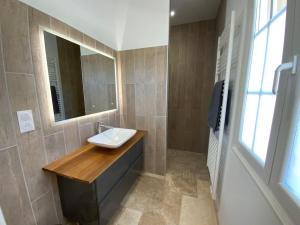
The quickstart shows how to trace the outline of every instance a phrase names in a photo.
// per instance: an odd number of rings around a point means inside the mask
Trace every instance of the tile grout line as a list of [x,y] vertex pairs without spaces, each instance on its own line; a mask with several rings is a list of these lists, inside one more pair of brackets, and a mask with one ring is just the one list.
[[[43,147],[44,154],[46,162],[49,162],[49,160],[47,156],[45,141],[44,128],[42,119],[41,114],[41,108],[39,102],[37,91],[36,78],[36,73],[33,79],[35,91],[36,101],[37,107],[38,105],[38,110],[39,120],[41,124],[41,128],[40,128],[42,136],[41,139]],[[30,52],[31,59],[33,72],[34,74],[34,64],[32,52],[31,41],[31,37],[29,29],[30,29],[29,18],[29,7],[27,7],[27,17],[28,25],[27,29],[28,37],[28,41]],[[52,206],[54,206],[53,210],[54,209],[56,216],[57,222],[59,222],[58,214],[55,205]],[[52,184],[50,190],[52,194],[53,197],[53,191]],[[47,177],[47,181],[50,182],[50,179],[48,178]],[[54,203],[54,197],[53,200],[53,205]],[[50,21],[51,23],[51,18]],[[47,191],[46,193],[48,193]]]
[[7,71],[5,69],[5,73],[10,74],[22,75],[27,76],[34,76],[34,74],[26,73],[19,72]]
[[81,145],[82,147],[81,138],[80,130],[79,125],[79,120],[76,121],[78,135],[80,147]]
[[61,130],[56,132],[55,132],[42,136],[45,138],[55,135],[60,134],[58,133],[62,133],[65,131]]
[[51,192],[50,188],[49,190],[44,193],[43,193],[37,197],[33,200],[32,199],[32,203],[34,203],[41,199],[42,197],[46,195],[50,192]]
[[[33,218],[36,225],[37,225],[37,221],[36,217],[34,213],[33,204],[32,206],[31,198],[27,181],[25,176],[24,167],[21,158],[20,150],[18,144],[17,136],[16,133],[17,133],[13,120],[13,116],[11,100],[9,94],[7,78],[6,71],[4,74],[4,78],[7,91],[8,95],[8,100],[9,104],[11,121],[12,129],[14,134],[14,138],[16,142],[17,151],[18,157],[20,164],[21,170],[26,191]],[[2,62],[4,67],[4,71],[5,71],[4,60],[3,46],[2,39],[2,30],[0,26],[0,43],[2,58]],[[27,9],[27,16],[28,14],[28,7]]]
[[[32,55],[31,42],[31,38],[29,30],[29,6],[26,6],[27,16],[27,22],[28,26],[27,27],[28,43],[30,55],[32,68],[32,72],[34,73],[33,59]],[[38,224],[38,222],[35,214],[33,208],[33,203],[31,199],[30,197],[30,199],[31,205],[36,224]],[[35,85],[35,76],[33,75],[34,87]],[[35,87],[35,92],[36,92],[36,88]],[[39,107],[38,101],[37,104]],[[34,94],[38,95],[37,94],[37,93]]]
[[[16,147],[17,147],[17,144],[9,146],[8,146],[0,149],[0,153],[2,151],[5,151],[11,148]],[[13,131],[14,133],[14,130]]]
[[67,148],[65,134],[65,126],[63,126],[63,130],[62,130],[64,142],[65,152],[64,150],[66,156],[67,152]]
[[52,186],[51,188],[51,192],[50,190],[52,198],[53,202],[52,200],[52,205],[54,209],[57,219],[58,223],[62,222],[63,221],[59,221],[58,211],[57,211],[54,195],[54,191]]

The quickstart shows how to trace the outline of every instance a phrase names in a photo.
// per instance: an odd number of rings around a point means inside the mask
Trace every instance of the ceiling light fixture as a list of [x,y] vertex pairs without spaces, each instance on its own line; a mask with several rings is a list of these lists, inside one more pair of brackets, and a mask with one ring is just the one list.
[[175,16],[175,11],[173,9],[170,13],[170,16],[173,17]]

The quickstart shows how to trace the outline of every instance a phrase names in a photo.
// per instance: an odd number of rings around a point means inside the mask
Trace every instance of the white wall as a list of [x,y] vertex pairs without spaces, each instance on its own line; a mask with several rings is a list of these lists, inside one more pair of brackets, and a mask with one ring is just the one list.
[[[225,165],[225,168],[220,199],[219,200],[219,207],[218,216],[220,225],[280,225],[282,224],[269,203],[250,175],[245,167],[232,149],[228,149]],[[226,23],[229,23],[230,19],[231,11],[235,10],[238,14],[242,11],[243,7],[247,7],[249,1],[253,0],[227,0],[226,15]]]
[[116,50],[121,50],[168,45],[169,12],[169,0],[83,0],[34,0],[19,0],[49,15],[58,19],[98,40]]
[[[117,48],[124,50],[157,46],[167,45],[169,37],[169,0],[131,0],[129,6],[122,17],[117,17],[118,19],[117,24],[122,24],[117,28],[118,33],[117,38]],[[124,7],[120,10],[123,11]]]
[[243,165],[233,151],[228,151],[227,159],[222,192],[219,210],[218,214],[219,218],[219,225],[282,225],[282,224],[264,196],[258,188],[256,184],[252,179]]

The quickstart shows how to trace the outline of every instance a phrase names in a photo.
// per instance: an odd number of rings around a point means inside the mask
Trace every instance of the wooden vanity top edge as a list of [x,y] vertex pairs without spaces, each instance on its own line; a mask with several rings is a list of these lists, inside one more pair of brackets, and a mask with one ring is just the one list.
[[[87,144],[60,159],[57,160],[44,167],[43,166],[43,170],[61,176],[81,182],[88,183],[92,183],[99,176],[104,172],[115,162],[127,152],[134,145],[144,137],[147,131],[138,130],[136,134],[123,145],[116,149],[107,149],[91,144]],[[81,162],[80,158],[84,159]]]

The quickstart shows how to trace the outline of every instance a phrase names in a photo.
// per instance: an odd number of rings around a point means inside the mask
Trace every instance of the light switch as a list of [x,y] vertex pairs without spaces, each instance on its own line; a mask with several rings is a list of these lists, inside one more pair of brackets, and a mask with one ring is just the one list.
[[17,114],[20,130],[21,133],[23,133],[35,130],[35,127],[32,114],[32,110],[27,110],[23,111],[18,111]]

